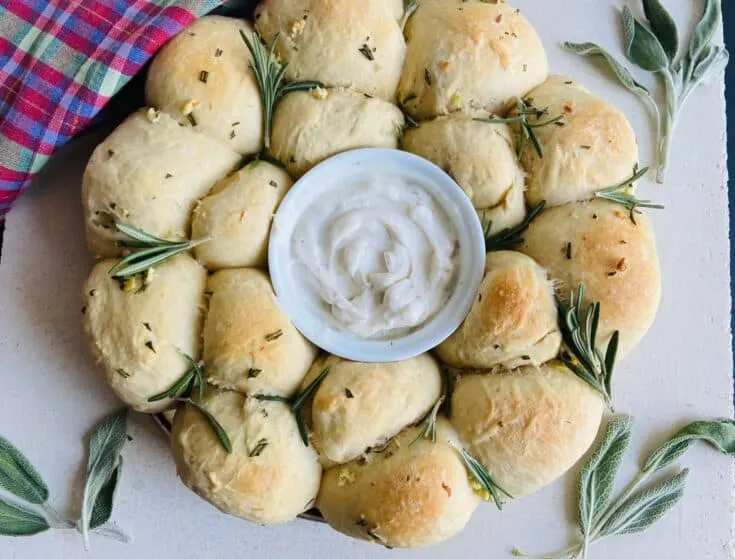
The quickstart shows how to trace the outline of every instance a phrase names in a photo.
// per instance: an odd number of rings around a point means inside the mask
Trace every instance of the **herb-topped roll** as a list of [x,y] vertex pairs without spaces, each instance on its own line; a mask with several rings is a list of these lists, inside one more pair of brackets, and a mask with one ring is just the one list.
[[287,95],[280,101],[275,110],[271,140],[271,153],[286,165],[287,169],[293,176],[298,177],[326,158],[351,149],[370,147],[395,148],[405,120],[399,108],[384,100],[367,96],[352,90],[339,88],[331,89],[316,88],[308,92],[294,92]]
[[398,100],[414,117],[422,120],[459,111],[478,116],[502,113],[514,99],[526,93],[545,79],[548,72],[548,64],[544,49],[536,32],[520,12],[504,2],[492,3],[477,2],[447,3],[433,2],[419,8],[409,22],[406,29],[408,48],[398,91]]
[[220,387],[250,393],[263,393],[289,397],[295,392],[316,355],[316,349],[296,329],[279,307],[267,275],[254,269],[233,269],[218,271],[208,279],[209,309],[205,322],[203,355],[208,381]]
[[393,100],[404,60],[406,47],[399,21],[402,15],[402,3],[397,0],[265,0],[256,9],[255,20],[258,31],[268,45],[275,40],[275,49],[282,61],[288,63],[286,78],[292,80],[317,80],[330,87],[341,86],[388,100]]
[[544,199],[548,207],[591,198],[596,191],[622,183],[633,175],[638,162],[638,150],[635,134],[625,115],[617,109],[591,94],[576,82],[562,76],[554,75],[527,94],[525,110],[537,110],[543,113],[539,116],[529,115],[528,122],[532,125],[550,123],[533,129],[541,151],[541,156],[528,140],[521,153],[521,162],[528,175],[526,196],[529,204],[534,205]]
[[439,418],[436,424],[436,443],[421,436],[419,427],[406,428],[383,448],[375,449],[363,458],[325,471],[316,504],[331,527],[347,535],[386,546],[410,548],[434,544],[452,537],[466,525],[480,501],[468,477],[468,473],[457,449],[460,445],[457,435],[445,419]]
[[218,16],[204,16],[170,41],[154,58],[148,73],[145,90],[147,103],[168,113],[183,125],[194,127],[197,131],[222,142],[241,154],[259,153],[263,145],[262,104],[259,89],[250,67],[251,57],[239,33],[253,34],[253,27],[247,21]]
[[188,403],[178,410],[173,423],[172,446],[178,474],[185,485],[223,512],[262,524],[276,524],[290,521],[313,505],[318,492],[322,470],[314,449],[303,444],[292,412],[284,402],[260,401],[235,392],[211,390],[204,398],[201,406],[216,419],[231,441],[232,453],[228,454],[202,412]]
[[107,381],[120,399],[138,411],[157,412],[172,406],[172,399],[149,401],[152,397],[169,389],[191,367],[187,358],[198,360],[203,314],[206,271],[189,255],[179,255],[157,266],[153,272],[124,279],[115,279],[109,273],[117,260],[104,260],[95,265],[84,287],[83,326],[91,353],[104,372]]

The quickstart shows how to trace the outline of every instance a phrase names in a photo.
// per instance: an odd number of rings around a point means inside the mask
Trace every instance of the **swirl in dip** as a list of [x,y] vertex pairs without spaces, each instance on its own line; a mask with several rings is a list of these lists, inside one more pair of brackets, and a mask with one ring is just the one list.
[[447,302],[456,283],[457,273],[458,235],[444,210],[416,179],[401,175],[364,176],[332,188],[304,210],[294,229],[290,249],[296,272],[302,272],[311,294],[326,305],[330,319],[334,325],[364,339],[391,339],[415,330],[433,317]]

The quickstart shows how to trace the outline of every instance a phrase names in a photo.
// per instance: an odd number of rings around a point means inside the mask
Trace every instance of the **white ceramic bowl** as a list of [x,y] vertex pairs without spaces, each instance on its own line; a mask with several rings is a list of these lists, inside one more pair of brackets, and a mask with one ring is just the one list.
[[[331,157],[310,170],[295,183],[282,201],[274,218],[269,245],[269,272],[280,305],[299,331],[314,344],[332,354],[351,360],[373,362],[396,361],[410,358],[434,348],[459,327],[473,304],[483,277],[485,262],[485,248],[483,230],[478,216],[469,199],[451,177],[431,162],[412,154],[398,150],[371,148],[350,151]],[[364,173],[398,175],[419,180],[422,186],[443,207],[459,238],[458,273],[454,291],[444,307],[429,320],[406,335],[388,340],[362,339],[347,331],[339,329],[329,317],[327,306],[315,304],[315,299],[290,255],[291,238],[303,212],[328,191],[354,179],[359,180]]]

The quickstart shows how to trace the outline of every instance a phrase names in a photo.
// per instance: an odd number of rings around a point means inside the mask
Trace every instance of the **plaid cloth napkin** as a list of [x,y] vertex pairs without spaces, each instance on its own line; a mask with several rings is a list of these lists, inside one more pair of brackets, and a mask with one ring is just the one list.
[[28,185],[53,152],[83,130],[110,99],[147,61],[165,42],[199,17],[223,2],[216,0],[0,0],[0,226],[13,201]]

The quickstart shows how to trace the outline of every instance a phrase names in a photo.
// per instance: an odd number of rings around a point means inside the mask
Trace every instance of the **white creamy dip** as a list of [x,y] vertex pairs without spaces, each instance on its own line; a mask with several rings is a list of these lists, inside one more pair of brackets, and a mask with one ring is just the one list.
[[401,335],[422,325],[435,315],[449,299],[457,278],[458,235],[445,212],[417,180],[397,175],[373,175],[333,188],[305,209],[294,229],[290,247],[294,273],[302,272],[312,294],[326,305],[333,323],[361,338],[374,339],[389,339]]

